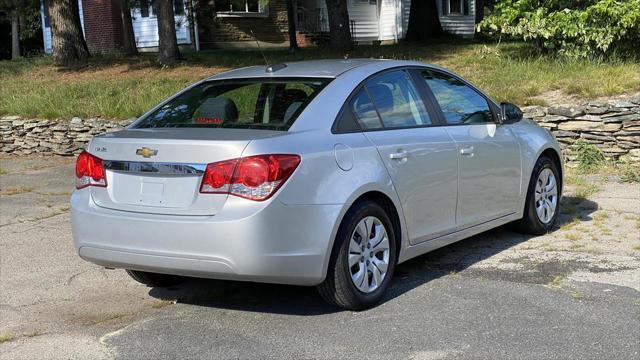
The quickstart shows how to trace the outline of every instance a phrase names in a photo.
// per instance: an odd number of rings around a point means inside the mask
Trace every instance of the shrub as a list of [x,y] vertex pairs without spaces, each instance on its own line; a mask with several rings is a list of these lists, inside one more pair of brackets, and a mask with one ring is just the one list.
[[575,144],[576,159],[578,163],[578,168],[583,172],[587,172],[596,170],[600,168],[606,164],[606,159],[604,155],[600,149],[592,144],[587,143],[583,141],[577,141]]
[[478,25],[478,30],[492,36],[505,36],[517,39],[534,42],[541,51],[556,53],[572,57],[603,57],[613,54],[638,56],[640,39],[640,0],[514,0],[498,0],[491,14]]
[[629,161],[625,162],[620,163],[621,170],[621,174],[620,179],[622,182],[633,183],[640,183],[640,166]]

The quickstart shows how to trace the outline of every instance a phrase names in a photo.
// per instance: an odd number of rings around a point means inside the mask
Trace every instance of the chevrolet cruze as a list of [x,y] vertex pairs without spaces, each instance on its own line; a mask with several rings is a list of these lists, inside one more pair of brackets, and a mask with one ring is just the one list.
[[125,269],[134,279],[150,286],[168,286],[186,277],[198,277],[317,286],[323,299],[346,309],[364,309],[378,302],[391,282],[395,267],[405,260],[512,221],[525,233],[542,234],[550,229],[559,211],[563,168],[560,149],[551,133],[522,117],[522,112],[512,104],[496,102],[464,79],[442,68],[417,62],[373,60],[322,60],[244,68],[222,73],[194,84],[150,110],[124,130],[95,137],[76,161],[76,190],[71,197],[73,234],[76,250],[81,258],[105,267]]

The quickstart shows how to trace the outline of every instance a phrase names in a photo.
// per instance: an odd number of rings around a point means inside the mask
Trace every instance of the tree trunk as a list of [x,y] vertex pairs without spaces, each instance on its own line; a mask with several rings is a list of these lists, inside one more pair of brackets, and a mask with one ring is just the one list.
[[17,10],[10,11],[11,23],[12,54],[11,57],[14,60],[20,58],[20,53],[19,30],[19,15]]
[[408,29],[406,38],[409,40],[418,41],[427,41],[435,37],[442,35],[443,31],[440,23],[436,0],[426,0],[422,1],[416,0],[412,0],[411,4]]
[[330,42],[329,42],[331,49],[340,52],[345,53],[352,48],[352,41],[350,27],[350,23],[347,5],[347,0],[325,0],[327,5],[330,34]]
[[476,0],[475,5],[475,23],[477,24],[481,22],[483,20],[484,16],[484,5],[485,1],[483,0]]
[[121,17],[123,28],[123,50],[126,55],[137,55],[138,53],[135,38],[132,21],[131,12],[130,0],[121,0]]
[[59,64],[67,65],[86,60],[90,56],[83,34],[79,15],[78,0],[50,0],[49,5],[49,13],[51,22],[53,57],[55,62]]
[[289,46],[289,50],[294,53],[298,48],[296,33],[296,17],[294,5],[294,0],[287,0],[287,16],[288,24]]
[[178,47],[175,28],[175,20],[173,6],[173,1],[169,0],[156,0],[155,2],[157,10],[158,30],[159,38],[159,47],[158,62],[165,64],[170,64],[176,62],[182,58]]

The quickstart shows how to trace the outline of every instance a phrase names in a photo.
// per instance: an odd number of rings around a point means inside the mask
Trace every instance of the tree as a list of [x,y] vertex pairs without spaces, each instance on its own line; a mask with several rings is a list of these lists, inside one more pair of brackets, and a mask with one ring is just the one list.
[[411,1],[409,21],[406,38],[409,40],[418,41],[427,41],[435,36],[440,36],[443,32],[440,21],[436,1],[438,0],[431,0],[415,1]]
[[49,0],[49,12],[51,23],[52,38],[53,58],[56,63],[64,65],[68,65],[86,60],[90,55],[82,30],[79,13],[79,9],[77,0]]
[[484,12],[485,0],[476,0],[475,7],[475,23],[477,24],[481,22],[483,20],[484,16]]
[[177,44],[177,40],[175,28],[175,20],[173,6],[173,1],[169,0],[156,0],[155,2],[157,10],[158,30],[159,38],[159,49],[158,62],[165,64],[169,64],[174,63],[182,58],[182,57]]
[[133,4],[131,0],[120,0],[121,16],[122,23],[123,29],[123,52],[127,55],[136,55],[138,54],[131,14],[131,9]]
[[17,9],[13,9],[15,10],[10,11],[9,15],[11,20],[12,46],[11,56],[12,60],[18,59],[20,56],[19,30],[19,15]]
[[489,15],[477,26],[485,35],[500,38],[507,38],[533,42],[541,52],[553,53],[565,56],[587,58],[600,58],[612,55],[637,57],[640,53],[640,0],[619,1],[615,0],[499,0]]
[[295,19],[295,15],[294,0],[287,0],[287,16],[288,24],[289,46],[289,50],[294,53],[298,48],[296,33]]
[[[4,13],[9,17],[11,25],[11,59],[18,59],[21,55],[21,51],[20,40],[23,39],[23,35],[33,35],[35,29],[30,29],[28,25],[31,22],[32,18],[39,7],[37,0],[0,0],[0,13]],[[39,19],[39,11],[37,15]]]
[[330,35],[330,41],[329,43],[331,48],[336,51],[345,53],[352,48],[352,41],[350,29],[350,23],[347,5],[347,0],[325,0],[328,11],[328,15]]

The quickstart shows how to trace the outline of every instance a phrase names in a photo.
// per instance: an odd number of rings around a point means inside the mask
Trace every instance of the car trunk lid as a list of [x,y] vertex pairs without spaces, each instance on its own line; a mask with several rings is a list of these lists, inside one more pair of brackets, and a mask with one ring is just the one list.
[[224,194],[199,194],[199,188],[206,164],[240,157],[244,149],[251,140],[282,134],[277,131],[242,129],[207,129],[191,128],[189,129],[135,129],[106,134],[93,139],[87,151],[104,160],[107,185],[105,188],[95,187],[90,188],[95,203],[101,207],[118,210],[159,214],[184,215],[214,215],[223,207],[228,195]]

